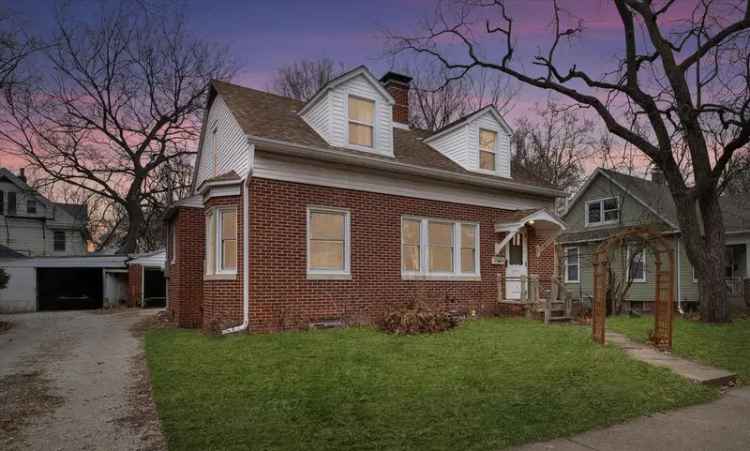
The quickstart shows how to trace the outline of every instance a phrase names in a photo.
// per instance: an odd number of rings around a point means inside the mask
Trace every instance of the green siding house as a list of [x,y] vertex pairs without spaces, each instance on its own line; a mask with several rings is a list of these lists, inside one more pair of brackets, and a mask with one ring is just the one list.
[[[585,300],[593,295],[593,274],[592,255],[597,246],[613,234],[624,228],[632,226],[647,226],[664,234],[665,238],[673,243],[676,270],[675,291],[680,309],[694,307],[698,299],[698,282],[695,278],[684,247],[681,241],[675,206],[668,188],[659,172],[652,173],[652,180],[622,174],[614,171],[597,168],[572,200],[562,217],[568,228],[560,235],[559,242],[562,252],[561,274],[567,290],[577,299]],[[732,302],[743,304],[743,279],[750,278],[750,198],[723,196],[721,202],[726,232],[728,263],[726,270],[726,280]],[[632,261],[630,272],[633,282],[625,298],[625,308],[651,310],[655,292],[654,255],[647,249],[630,259],[630,252],[639,250],[626,248],[618,251],[612,264],[613,270],[619,277],[625,278],[627,262]]]

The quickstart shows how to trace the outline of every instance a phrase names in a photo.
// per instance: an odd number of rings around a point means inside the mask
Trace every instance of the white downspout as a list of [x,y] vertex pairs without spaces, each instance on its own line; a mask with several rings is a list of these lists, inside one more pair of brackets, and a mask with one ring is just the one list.
[[239,332],[247,329],[249,325],[249,243],[250,239],[249,234],[249,191],[248,187],[249,177],[242,179],[243,199],[243,322],[239,325],[222,331],[222,335]]

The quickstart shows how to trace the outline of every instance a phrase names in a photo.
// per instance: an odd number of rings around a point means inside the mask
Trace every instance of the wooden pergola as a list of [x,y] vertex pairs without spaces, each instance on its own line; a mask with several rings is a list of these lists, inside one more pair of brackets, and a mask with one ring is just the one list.
[[[610,281],[610,251],[614,249],[621,249],[634,241],[641,243],[644,249],[650,249],[654,255],[656,283],[655,292],[655,326],[650,338],[651,342],[660,350],[671,350],[673,329],[672,322],[674,299],[674,253],[671,244],[658,232],[646,227],[630,227],[611,236],[597,247],[593,254],[593,264],[594,300],[592,308],[592,324],[593,340],[601,344],[605,344],[606,298]],[[626,277],[630,277],[629,268],[625,267]]]

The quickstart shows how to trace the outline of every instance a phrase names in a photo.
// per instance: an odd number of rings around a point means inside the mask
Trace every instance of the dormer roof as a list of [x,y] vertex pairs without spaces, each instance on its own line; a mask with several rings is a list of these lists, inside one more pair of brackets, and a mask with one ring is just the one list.
[[321,87],[313,97],[308,100],[300,110],[298,114],[303,115],[315,104],[324,97],[327,92],[359,76],[363,76],[387,101],[391,105],[395,103],[394,99],[391,95],[373,75],[366,66],[361,65],[330,80]]
[[437,130],[428,137],[424,142],[429,142],[445,135],[449,134],[464,125],[473,121],[489,111],[504,131],[509,135],[513,135],[513,130],[493,105],[488,105],[476,111],[463,116]]

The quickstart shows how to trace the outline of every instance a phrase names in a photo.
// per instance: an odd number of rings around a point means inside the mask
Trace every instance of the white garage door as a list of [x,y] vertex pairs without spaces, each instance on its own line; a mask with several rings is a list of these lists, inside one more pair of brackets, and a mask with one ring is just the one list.
[[32,312],[36,310],[36,272],[35,268],[23,268],[5,267],[3,268],[10,277],[9,283],[7,288],[0,291],[0,313]]

